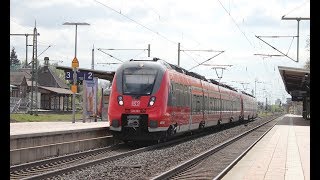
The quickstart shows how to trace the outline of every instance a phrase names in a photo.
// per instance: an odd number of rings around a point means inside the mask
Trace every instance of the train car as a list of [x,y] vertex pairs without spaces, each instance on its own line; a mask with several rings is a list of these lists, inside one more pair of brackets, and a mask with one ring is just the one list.
[[135,141],[162,140],[175,135],[191,131],[234,121],[246,119],[243,117],[254,118],[256,114],[254,105],[255,97],[244,93],[240,93],[234,89],[226,85],[222,85],[213,80],[208,80],[204,77],[196,73],[187,71],[182,68],[166,62],[157,58],[146,60],[131,60],[124,63],[117,69],[112,84],[109,101],[108,116],[110,123],[110,130],[115,138],[125,141]]
[[241,92],[241,98],[243,102],[243,113],[242,113],[244,118],[247,118],[247,120],[253,119],[257,117],[257,102],[254,96],[251,95],[244,92]]

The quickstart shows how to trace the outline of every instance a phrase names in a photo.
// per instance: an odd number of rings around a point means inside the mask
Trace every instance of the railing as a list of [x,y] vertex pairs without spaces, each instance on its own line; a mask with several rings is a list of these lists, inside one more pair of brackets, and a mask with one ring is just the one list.
[[28,98],[11,97],[10,98],[10,113],[27,112],[28,112],[30,108],[31,100]]

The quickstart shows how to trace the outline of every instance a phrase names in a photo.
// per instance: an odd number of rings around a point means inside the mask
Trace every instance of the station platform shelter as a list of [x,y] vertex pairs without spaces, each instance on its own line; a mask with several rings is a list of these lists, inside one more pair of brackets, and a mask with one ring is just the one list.
[[304,119],[310,119],[310,70],[306,69],[289,67],[279,66],[278,67],[281,76],[286,90],[291,96],[292,103],[293,102],[302,102],[302,115]]

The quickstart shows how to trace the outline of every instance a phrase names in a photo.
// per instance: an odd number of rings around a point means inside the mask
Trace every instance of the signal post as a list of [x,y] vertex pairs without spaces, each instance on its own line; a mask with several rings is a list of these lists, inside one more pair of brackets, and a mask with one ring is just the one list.
[[79,66],[79,62],[77,58],[75,56],[73,60],[72,60],[73,76],[73,85],[71,86],[71,90],[73,93],[73,99],[72,103],[73,102],[72,106],[73,112],[73,119],[72,123],[75,123],[75,95],[77,92],[77,72],[76,74],[77,69]]

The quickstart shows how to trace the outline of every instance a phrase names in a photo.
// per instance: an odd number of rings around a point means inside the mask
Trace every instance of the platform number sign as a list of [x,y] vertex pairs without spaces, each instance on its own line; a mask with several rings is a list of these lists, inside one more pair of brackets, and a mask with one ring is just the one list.
[[[77,80],[93,80],[94,77],[93,72],[85,71],[77,71]],[[66,71],[65,74],[65,80],[73,80],[73,71]]]
[[72,80],[73,78],[73,72],[69,71],[67,72],[65,72],[65,79],[68,80]]
[[93,80],[93,72],[88,72],[84,73],[84,79],[87,80]]

